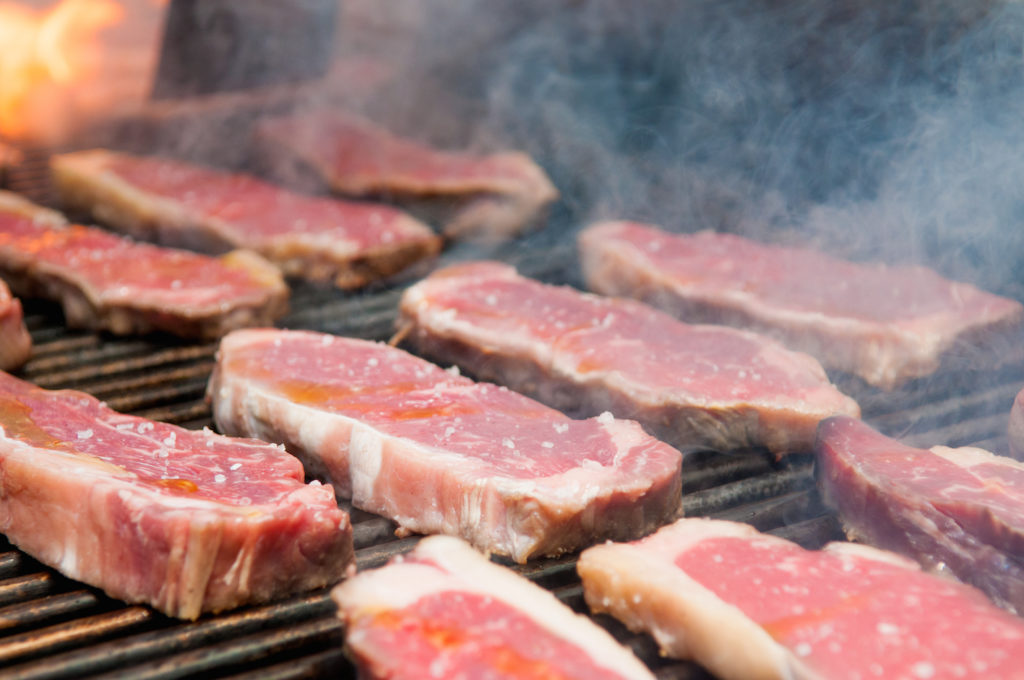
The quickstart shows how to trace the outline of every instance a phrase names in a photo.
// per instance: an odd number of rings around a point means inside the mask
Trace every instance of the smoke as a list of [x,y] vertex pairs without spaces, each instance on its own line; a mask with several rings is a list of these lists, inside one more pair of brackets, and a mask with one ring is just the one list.
[[443,130],[443,142],[526,149],[543,164],[563,192],[570,230],[599,218],[622,217],[652,221],[674,230],[725,229],[776,242],[806,242],[850,258],[924,263],[996,291],[1024,297],[1015,259],[1021,251],[1024,129],[1019,120],[1024,100],[1024,10],[1020,2],[966,3],[950,0],[835,2],[745,0],[508,2],[437,1],[418,18],[417,30],[403,47],[398,84],[383,103],[401,128]]

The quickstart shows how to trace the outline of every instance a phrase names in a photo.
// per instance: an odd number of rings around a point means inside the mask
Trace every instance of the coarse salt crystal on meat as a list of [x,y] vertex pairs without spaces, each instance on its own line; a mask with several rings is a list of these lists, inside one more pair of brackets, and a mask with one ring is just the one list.
[[[464,538],[479,547],[523,561],[531,556],[560,554],[606,538],[641,536],[677,516],[681,500],[681,453],[649,436],[633,421],[575,420],[512,391],[460,377],[402,351],[380,343],[338,337],[329,345],[322,344],[323,333],[256,329],[225,336],[218,351],[218,360],[209,388],[215,420],[222,431],[280,443],[334,483],[359,508],[391,518],[407,531],[453,534]],[[563,432],[552,449],[544,446],[557,429]]]
[[1024,622],[992,605],[978,590],[922,571],[913,563],[894,554],[852,543],[832,543],[821,550],[808,550],[740,523],[701,519],[683,519],[636,543],[599,545],[583,552],[577,565],[590,609],[611,614],[633,629],[650,632],[667,655],[695,660],[723,680],[814,678],[857,680],[874,677],[896,680],[980,677],[991,679],[1021,678],[1020,660],[1024,651]]
[[[92,396],[72,391],[47,391],[0,372],[0,532],[28,554],[72,578],[100,588],[116,599],[151,605],[172,616],[194,620],[201,614],[274,599],[332,584],[344,577],[353,559],[352,531],[347,513],[338,508],[331,488],[317,483],[303,484],[304,472],[299,460],[266,443],[192,431],[113,412]],[[165,449],[168,438],[175,442],[173,450]]]

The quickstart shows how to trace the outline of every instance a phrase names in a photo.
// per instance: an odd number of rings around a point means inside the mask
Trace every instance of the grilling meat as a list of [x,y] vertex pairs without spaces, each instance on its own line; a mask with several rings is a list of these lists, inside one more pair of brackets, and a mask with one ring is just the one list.
[[1024,309],[1018,302],[986,293],[968,284],[946,280],[928,268],[854,264],[807,249],[768,246],[733,235],[704,232],[689,235],[671,234],[650,226],[627,222],[609,222],[592,226],[580,234],[579,243],[587,287],[604,294],[636,297],[688,321],[703,321],[747,327],[772,334],[791,347],[817,356],[824,364],[861,377],[867,383],[886,389],[936,371],[944,355],[964,354],[992,364],[993,358],[974,348],[1020,324]]
[[414,262],[438,252],[441,242],[426,225],[395,209],[381,205],[340,201],[293,193],[245,175],[231,174],[167,159],[134,156],[102,150],[89,150],[54,157],[51,162],[54,178],[64,204],[71,209],[86,212],[105,225],[144,240],[216,254],[235,248],[250,248],[276,264],[286,274],[352,289],[397,272]]
[[301,462],[270,444],[221,436],[206,430],[198,432],[113,412],[92,396],[76,391],[47,391],[0,372],[0,531],[20,549],[68,576],[100,588],[112,596],[129,602],[146,603],[174,617],[194,619],[204,612],[215,612],[325,586],[341,579],[353,558],[352,532],[347,514],[337,507],[331,487],[305,483]]
[[606,416],[578,422],[523,396],[493,385],[475,383],[387,345],[311,332],[267,330],[236,331],[223,339],[209,389],[215,420],[221,431],[281,443],[313,468],[325,473],[356,507],[394,519],[404,531],[458,535],[479,547],[522,562],[534,555],[557,555],[603,539],[641,536],[677,516],[681,504],[680,452],[646,435],[637,423]]
[[25,326],[20,301],[11,297],[8,287],[0,279],[0,370],[9,371],[19,367],[31,356],[31,338]]
[[361,679],[469,678],[636,679],[653,680],[653,675],[634,656],[591,620],[574,613],[551,594],[506,568],[493,564],[459,539],[437,536],[423,539],[411,553],[395,559],[385,567],[360,574],[334,589],[332,594],[346,627],[347,652],[359,666]]
[[404,204],[415,212],[425,211],[442,223],[446,236],[491,240],[515,235],[538,221],[548,205],[558,197],[558,193],[542,169],[524,153],[508,152],[485,155],[442,151],[396,135],[385,129],[355,115],[334,110],[320,110],[264,120],[257,126],[257,137],[272,168],[280,168],[285,162],[300,174],[311,175],[337,193],[354,197],[379,197]]
[[879,433],[863,423],[846,418],[833,418],[822,423],[816,450],[819,485],[826,502],[838,510],[849,537],[907,555],[930,569],[950,574],[985,591],[997,604],[1013,612],[1024,612],[1024,464],[973,447],[919,449],[906,446]]
[[722,327],[687,325],[640,303],[585,294],[569,288],[546,285],[517,275],[513,267],[493,262],[476,262],[443,269],[405,291],[401,304],[401,331],[417,352],[441,361],[457,363],[478,378],[500,382],[562,410],[579,409],[588,416],[608,410],[617,415],[638,420],[653,433],[682,449],[706,448],[726,450],[763,446],[778,454],[811,449],[819,420],[834,414],[860,415],[857,404],[832,386],[820,365],[810,356],[786,350],[775,341],[747,332]]
[[253,252],[238,250],[217,258],[135,242],[95,228],[68,224],[59,213],[43,209],[13,194],[0,192],[0,274],[19,295],[45,297],[61,302],[68,326],[108,330],[119,335],[159,330],[186,337],[215,338],[237,327],[269,324],[286,312],[288,291],[277,269]]
[[738,523],[701,519],[683,519],[645,539],[629,544],[607,544],[584,550],[578,563],[586,600],[594,612],[609,612],[635,630],[649,631],[667,655],[695,659],[722,680],[759,678],[900,679],[912,680],[967,677],[1019,678],[1024,644],[1024,622],[995,607],[973,588],[922,572],[914,564],[895,555],[857,544],[833,543],[816,552]]

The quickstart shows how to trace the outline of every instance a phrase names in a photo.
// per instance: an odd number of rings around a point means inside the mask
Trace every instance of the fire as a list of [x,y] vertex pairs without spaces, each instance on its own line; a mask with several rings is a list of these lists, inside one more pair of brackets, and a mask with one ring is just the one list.
[[99,33],[123,20],[124,10],[115,0],[63,0],[43,12],[7,2],[0,4],[0,135],[19,138],[50,139],[58,138],[72,126],[80,114],[88,114],[96,103],[84,85],[95,79],[101,70],[102,46],[99,40]]

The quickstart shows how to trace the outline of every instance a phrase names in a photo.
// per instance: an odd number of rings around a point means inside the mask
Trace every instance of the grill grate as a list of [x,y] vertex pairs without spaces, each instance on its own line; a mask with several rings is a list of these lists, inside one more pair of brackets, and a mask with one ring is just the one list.
[[[143,606],[130,606],[66,578],[18,551],[0,536],[0,666],[10,678],[130,677],[135,678],[353,678],[356,672],[342,654],[343,633],[326,590],[187,623],[170,619]],[[34,355],[20,375],[46,388],[75,388],[98,396],[115,409],[196,429],[213,425],[203,392],[214,361],[215,343],[190,344],[168,336],[126,338],[66,329],[58,306],[48,302],[25,300],[26,319],[35,344]],[[842,536],[837,518],[823,506],[815,490],[811,455],[794,455],[778,463],[766,455],[751,453],[693,453],[684,460],[684,513],[744,521],[814,548]],[[860,401],[866,419],[879,430],[913,444],[975,444],[1004,453],[1006,414],[1024,379],[1024,362],[989,372],[947,372],[891,394],[872,390],[852,379],[841,378],[841,387]],[[422,269],[359,294],[299,285],[294,288],[291,313],[279,325],[380,340],[390,337],[402,286],[424,273]],[[514,246],[451,245],[439,264],[471,258],[499,258],[517,266],[522,273],[553,283],[579,283],[565,263],[575,261],[570,242],[549,229],[526,238]],[[373,568],[414,547],[417,537],[396,539],[391,521],[349,507],[352,513],[358,568]],[[576,611],[586,612],[573,555],[508,566],[547,589]],[[710,677],[696,665],[661,658],[651,637],[634,634],[603,614],[593,618],[639,655],[661,678],[697,679]],[[30,172],[12,177],[12,185],[38,201],[51,202],[46,182]]]

